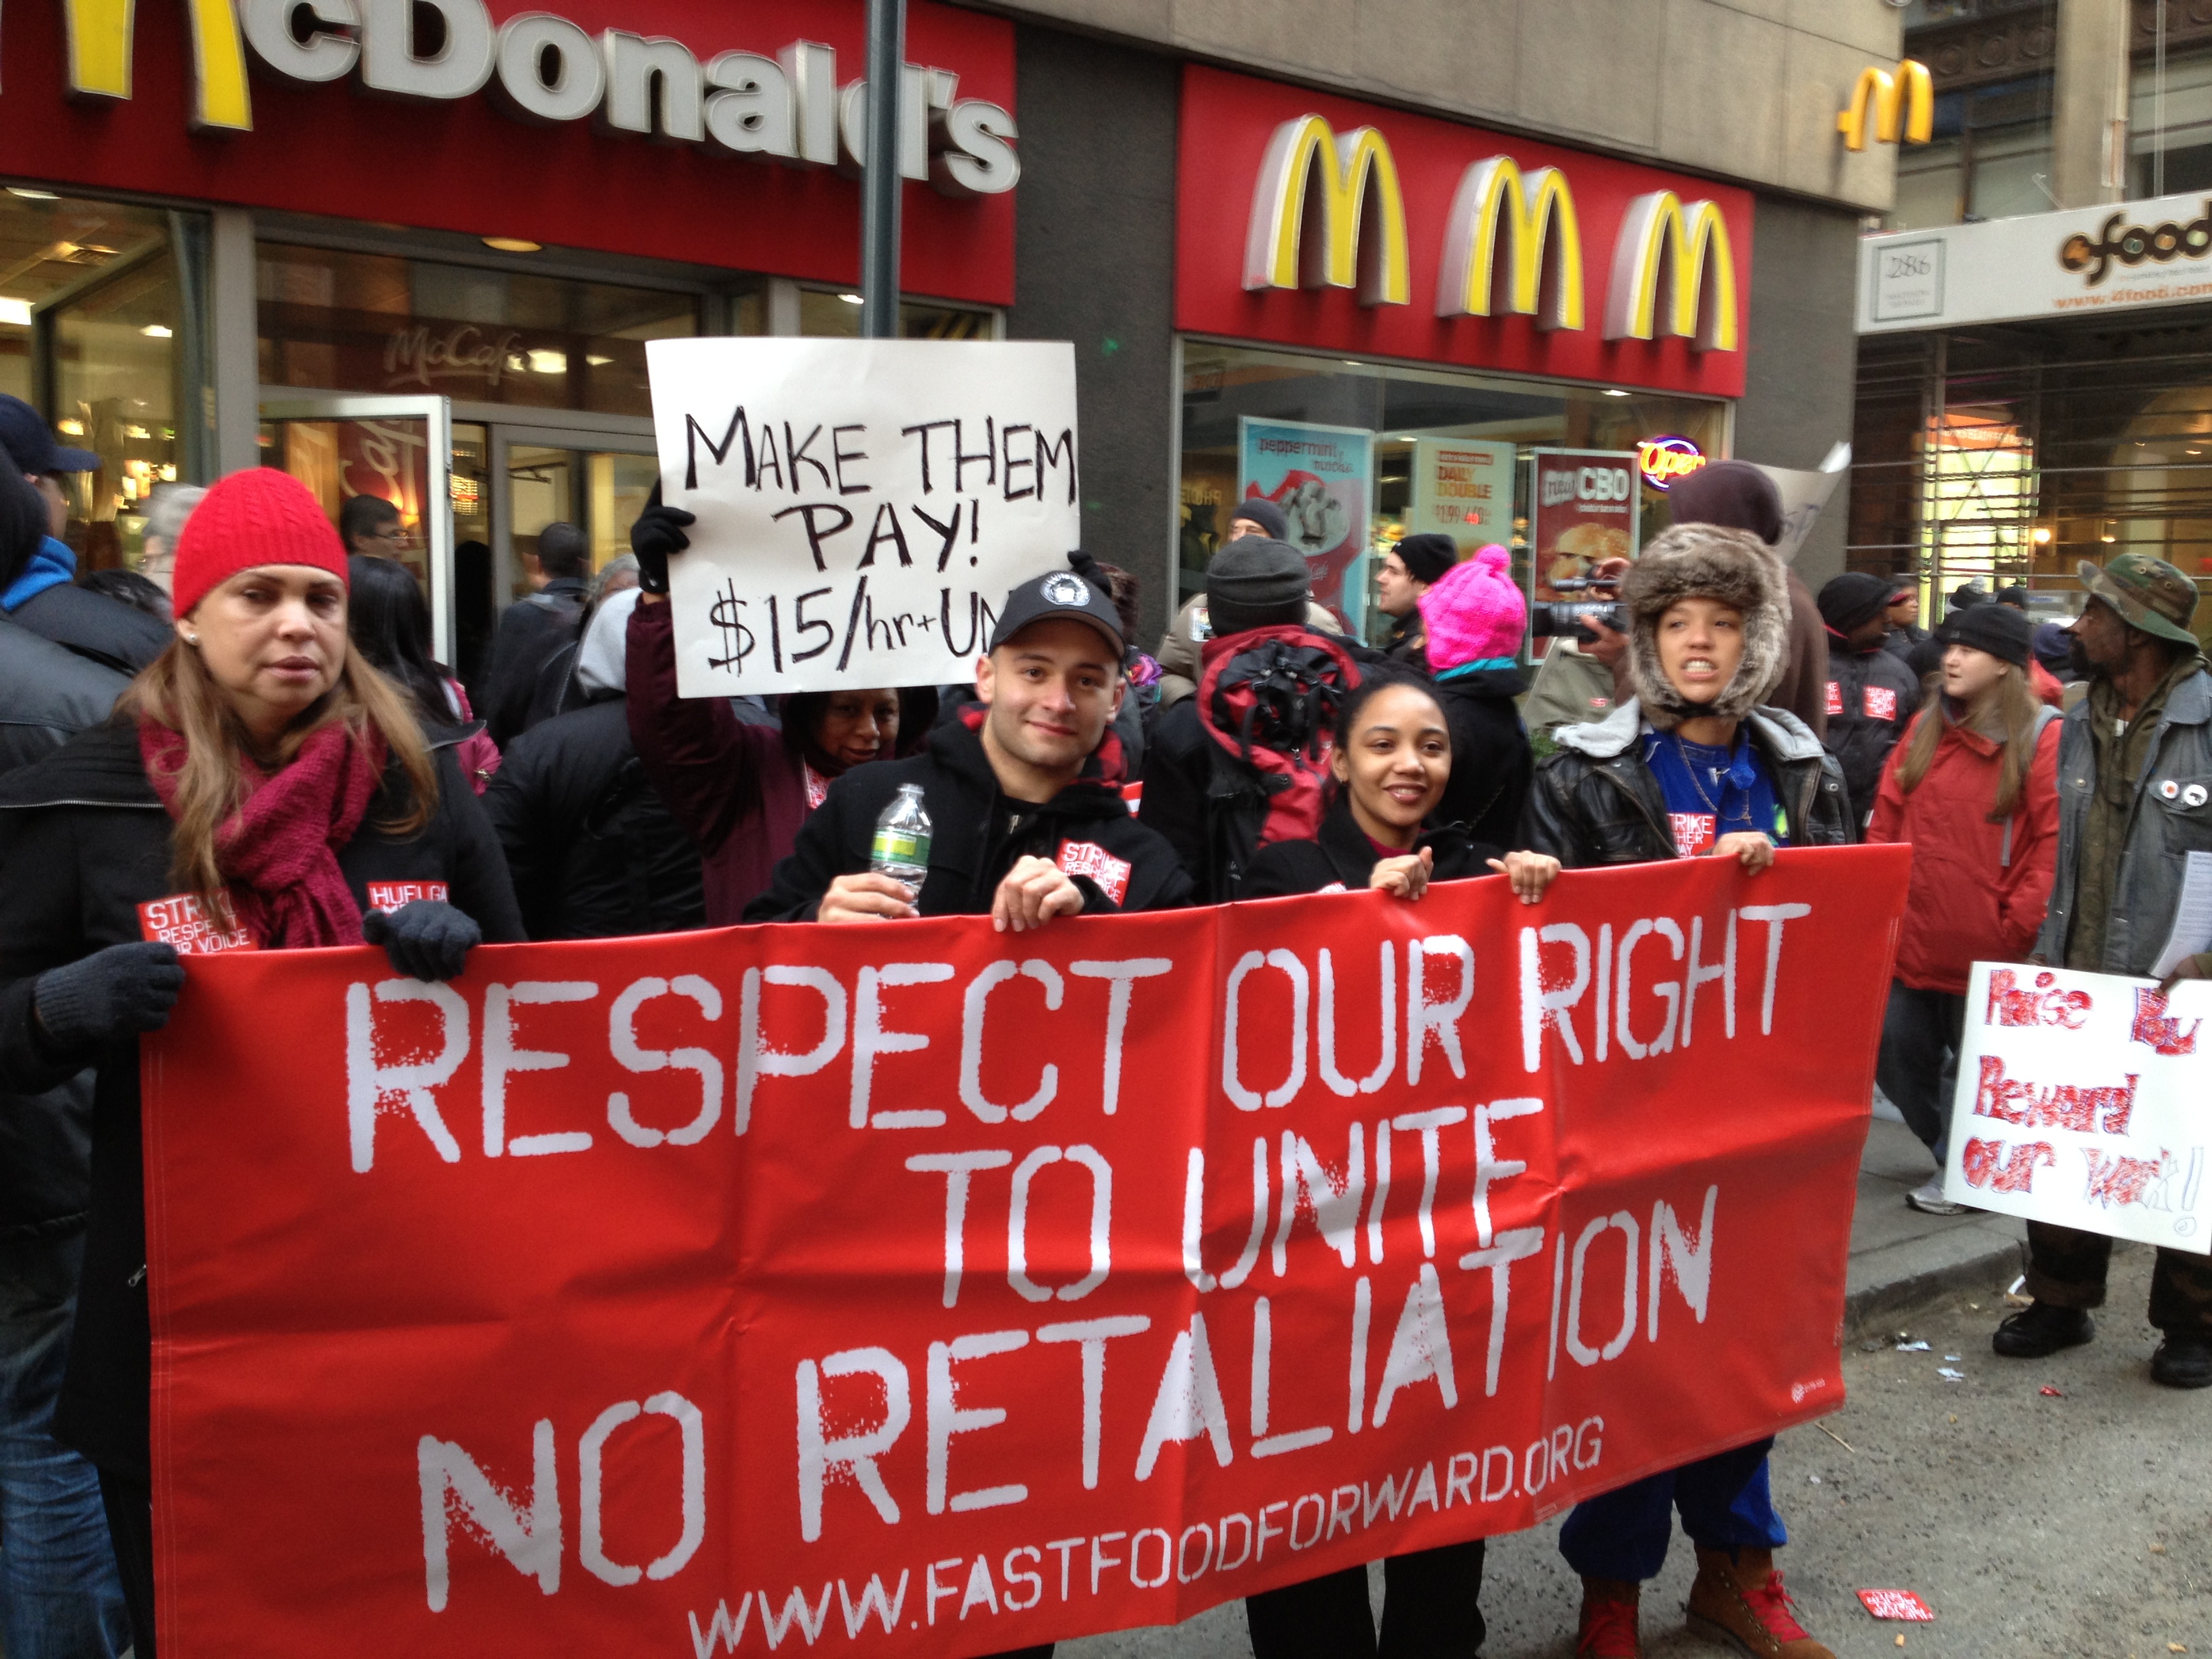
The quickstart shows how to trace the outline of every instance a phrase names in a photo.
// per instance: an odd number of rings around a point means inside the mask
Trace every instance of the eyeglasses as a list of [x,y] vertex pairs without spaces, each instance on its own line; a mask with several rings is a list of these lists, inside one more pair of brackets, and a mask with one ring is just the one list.
[[404,531],[401,524],[395,521],[382,528],[366,532],[368,538],[389,541],[395,544],[404,540]]

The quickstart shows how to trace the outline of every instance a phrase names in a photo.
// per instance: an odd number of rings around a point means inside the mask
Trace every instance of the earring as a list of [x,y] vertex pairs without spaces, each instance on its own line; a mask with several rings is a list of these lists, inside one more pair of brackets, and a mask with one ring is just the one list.
[[185,643],[189,647],[196,648],[199,646],[200,641],[198,635],[185,635],[181,636]]

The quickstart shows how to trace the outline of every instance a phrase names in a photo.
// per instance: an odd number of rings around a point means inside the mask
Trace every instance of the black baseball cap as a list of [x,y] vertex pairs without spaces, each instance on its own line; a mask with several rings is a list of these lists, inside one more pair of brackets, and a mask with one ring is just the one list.
[[1108,641],[1117,664],[1126,653],[1120,615],[1103,581],[1089,580],[1086,572],[1097,568],[1088,555],[1077,551],[1068,554],[1070,568],[1052,571],[1020,584],[1010,591],[986,650],[994,651],[1024,629],[1038,621],[1059,617],[1079,621],[1095,628]]
[[43,417],[29,404],[12,396],[0,394],[0,444],[26,475],[96,471],[101,464],[92,452],[58,446]]

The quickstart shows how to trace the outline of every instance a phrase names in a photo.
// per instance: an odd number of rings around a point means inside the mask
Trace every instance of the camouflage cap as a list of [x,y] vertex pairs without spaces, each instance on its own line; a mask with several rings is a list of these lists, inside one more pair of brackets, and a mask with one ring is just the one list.
[[2086,560],[2078,566],[2079,579],[2091,595],[2107,603],[2129,624],[2162,639],[2194,647],[2199,642],[2189,626],[2197,606],[2198,591],[2194,582],[2172,563],[2146,554],[2128,553],[2115,557],[2101,568]]

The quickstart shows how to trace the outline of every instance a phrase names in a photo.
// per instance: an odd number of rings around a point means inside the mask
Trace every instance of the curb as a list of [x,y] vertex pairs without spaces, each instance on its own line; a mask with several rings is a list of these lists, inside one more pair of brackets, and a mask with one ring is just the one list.
[[1847,1335],[1857,1334],[1869,1323],[1953,1291],[1978,1290],[1999,1296],[2027,1266],[2025,1241],[2007,1241],[1973,1247],[1948,1261],[1938,1261],[1846,1292],[1844,1322]]

